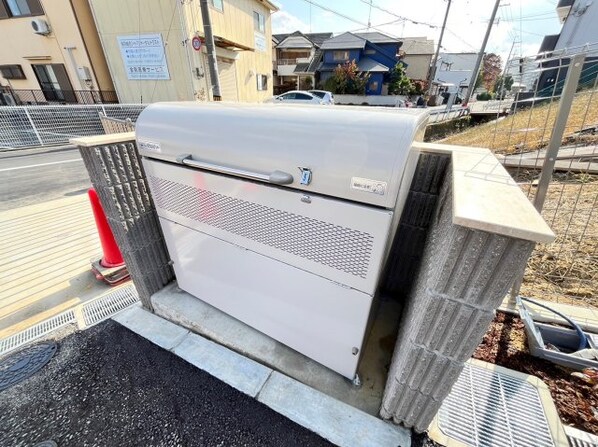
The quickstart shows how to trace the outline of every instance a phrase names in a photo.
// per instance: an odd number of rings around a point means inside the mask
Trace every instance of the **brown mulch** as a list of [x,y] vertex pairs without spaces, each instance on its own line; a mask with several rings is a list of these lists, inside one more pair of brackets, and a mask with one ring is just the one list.
[[548,386],[560,417],[563,422],[582,430],[598,435],[598,391],[569,375],[573,370],[558,366],[550,362],[534,357],[529,354],[523,322],[517,317],[506,313],[498,312],[496,317],[473,356],[475,358],[538,377]]

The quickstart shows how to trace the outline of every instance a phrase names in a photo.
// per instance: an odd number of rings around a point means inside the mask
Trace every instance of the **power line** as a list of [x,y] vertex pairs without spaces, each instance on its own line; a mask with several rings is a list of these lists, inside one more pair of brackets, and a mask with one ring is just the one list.
[[379,6],[368,0],[358,0],[372,8],[373,8],[395,17],[395,18],[399,19],[418,25],[424,25],[436,29],[440,29],[440,26],[421,21],[417,21],[397,14],[389,10]]

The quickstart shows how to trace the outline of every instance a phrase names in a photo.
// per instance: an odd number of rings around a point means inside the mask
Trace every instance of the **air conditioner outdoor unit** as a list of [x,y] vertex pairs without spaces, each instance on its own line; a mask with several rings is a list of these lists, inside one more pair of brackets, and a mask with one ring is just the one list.
[[31,21],[31,25],[33,29],[34,33],[41,35],[47,35],[51,32],[49,24],[44,20],[42,19],[34,19]]

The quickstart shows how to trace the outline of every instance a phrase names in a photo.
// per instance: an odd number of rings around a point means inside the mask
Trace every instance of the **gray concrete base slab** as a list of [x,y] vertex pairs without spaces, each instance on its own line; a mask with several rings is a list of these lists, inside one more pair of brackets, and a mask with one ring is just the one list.
[[381,300],[375,322],[363,351],[359,372],[362,386],[357,388],[347,379],[303,355],[204,302],[181,290],[173,283],[152,296],[152,305],[156,314],[198,333],[245,356],[253,359],[354,407],[377,416],[380,408],[388,368],[396,335],[398,318],[400,308],[399,303]]
[[171,323],[151,313],[141,309],[141,304],[137,304],[111,318],[135,333],[143,336],[155,344],[167,350],[171,350],[176,346],[180,344],[184,337],[189,334],[189,330]]
[[369,446],[384,447],[410,447],[411,443],[410,431],[402,427],[396,426],[368,414],[256,362],[199,335],[191,333],[177,325],[153,314],[138,305],[113,318],[119,323],[141,336],[167,349],[197,367],[239,390],[256,398],[261,402],[295,422],[340,446],[363,447]]
[[332,442],[340,446],[352,447],[363,446],[397,446],[405,447],[411,445],[410,431],[375,418],[346,404],[330,397],[282,374],[274,371],[258,395],[258,400],[293,421],[321,435]]

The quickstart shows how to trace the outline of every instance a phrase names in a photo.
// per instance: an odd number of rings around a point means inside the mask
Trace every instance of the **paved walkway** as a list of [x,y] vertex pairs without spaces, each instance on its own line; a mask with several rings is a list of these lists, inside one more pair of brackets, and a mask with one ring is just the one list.
[[90,270],[90,260],[101,253],[92,213],[86,193],[76,196],[6,211],[0,212],[0,303],[0,339],[12,334],[101,294],[108,290],[108,286],[98,282]]

